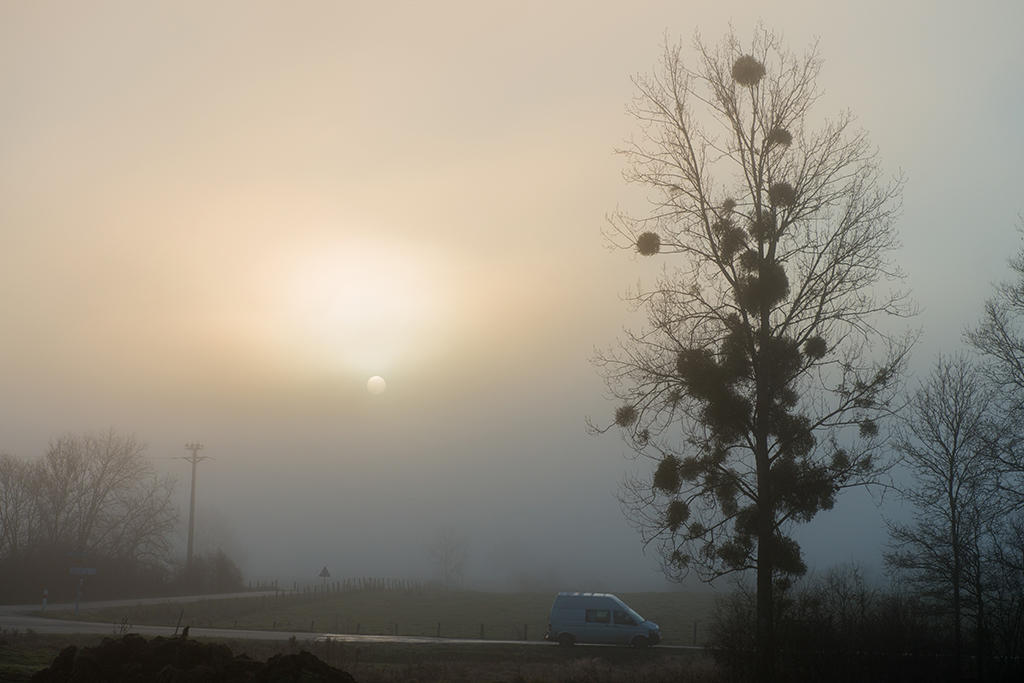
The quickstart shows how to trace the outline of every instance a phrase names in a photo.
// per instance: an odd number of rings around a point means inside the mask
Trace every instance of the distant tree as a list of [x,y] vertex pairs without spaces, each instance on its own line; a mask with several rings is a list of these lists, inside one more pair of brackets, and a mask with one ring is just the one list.
[[468,540],[463,536],[451,530],[447,529],[437,533],[427,548],[428,554],[434,564],[442,585],[448,588],[460,587],[464,581],[466,564],[468,560]]
[[110,431],[101,435],[66,435],[53,442],[36,469],[37,501],[43,542],[51,546],[66,548],[77,553],[96,553],[134,559],[151,559],[162,556],[168,548],[168,539],[178,516],[172,501],[173,481],[156,475],[150,462],[145,458],[143,445],[132,436],[123,436]]
[[902,419],[895,446],[912,477],[908,483],[897,487],[902,497],[913,506],[913,523],[890,523],[891,549],[885,556],[888,566],[904,575],[928,600],[946,605],[952,624],[955,670],[958,676],[964,644],[962,621],[965,615],[973,615],[977,643],[982,642],[989,537],[988,520],[1001,514],[997,485],[999,472],[992,445],[998,434],[992,423],[997,397],[968,358],[959,356],[939,359],[930,376],[914,394]]
[[[1017,669],[1017,680],[1021,679],[1020,671],[1024,668],[1024,518],[1019,513],[1005,517],[1000,516],[995,518],[993,541],[990,546],[992,559],[986,568],[991,576],[988,582],[989,594],[985,604],[986,634],[985,644],[990,646],[990,661],[1002,669]],[[996,675],[1003,675],[1002,680],[1014,680],[1004,671],[996,671]]]
[[33,596],[44,586],[66,585],[69,565],[102,567],[103,571],[90,585],[108,593],[159,589],[166,574],[170,538],[178,516],[173,501],[173,480],[158,476],[144,454],[144,447],[133,437],[110,432],[100,435],[66,435],[52,442],[45,455],[37,460],[22,460],[6,455],[0,457],[0,594],[12,599],[30,590]]
[[1001,472],[1000,489],[1011,498],[1015,509],[1024,511],[1024,247],[1008,262],[1016,280],[999,284],[995,293],[986,303],[981,322],[967,333],[968,341],[983,355],[983,372],[1000,397],[999,407],[1006,435],[1012,438],[1004,439],[1003,446],[995,455],[999,458]]
[[655,75],[634,79],[638,93],[630,109],[642,131],[624,152],[631,165],[626,177],[651,191],[653,209],[644,217],[617,215],[611,221],[610,240],[642,254],[679,256],[653,289],[637,293],[632,301],[647,313],[648,326],[595,360],[621,404],[614,417],[637,455],[655,461],[654,476],[629,482],[622,501],[647,542],[659,548],[667,575],[678,578],[695,568],[706,581],[734,571],[755,570],[759,679],[774,677],[773,582],[806,570],[790,528],[831,507],[840,488],[873,482],[886,463],[877,456],[884,440],[879,426],[894,404],[911,339],[882,333],[880,318],[911,314],[905,295],[880,285],[900,275],[888,259],[898,240],[893,228],[902,182],[883,179],[874,149],[846,112],[814,129],[810,117],[821,62],[815,47],[801,57],[785,50],[772,32],[760,29],[748,47],[731,34],[718,49],[696,39],[696,66],[685,66],[679,46],[667,49]]
[[[993,296],[986,302],[981,321],[965,335],[982,357],[982,370],[991,390],[998,399],[993,412],[998,414],[1000,440],[993,442],[991,452],[997,468],[997,498],[1003,507],[1001,514],[986,516],[986,525],[990,531],[993,562],[986,569],[995,574],[989,581],[992,591],[988,612],[994,653],[1002,656],[994,662],[1016,661],[1024,651],[1024,246],[1009,261],[1013,279],[999,284]],[[1019,229],[1024,237],[1024,221]]]
[[35,539],[38,528],[38,513],[31,465],[7,454],[0,454],[0,558],[9,557],[18,557],[29,548]]
[[177,581],[179,591],[201,593],[224,593],[241,591],[244,587],[243,574],[237,565],[222,549],[218,548],[214,551],[198,554],[193,559],[192,565],[181,569]]

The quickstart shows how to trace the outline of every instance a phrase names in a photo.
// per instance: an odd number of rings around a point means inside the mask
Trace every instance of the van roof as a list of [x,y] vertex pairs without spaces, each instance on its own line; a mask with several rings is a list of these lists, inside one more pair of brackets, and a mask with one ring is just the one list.
[[618,598],[614,595],[609,593],[583,592],[563,592],[558,592],[557,596],[561,597],[562,596],[591,597],[605,597]]

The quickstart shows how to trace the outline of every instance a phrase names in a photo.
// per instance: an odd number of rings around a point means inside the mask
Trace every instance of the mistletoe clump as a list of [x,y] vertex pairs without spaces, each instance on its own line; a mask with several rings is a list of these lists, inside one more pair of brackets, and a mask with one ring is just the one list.
[[770,240],[774,234],[776,229],[776,222],[773,216],[767,213],[764,213],[749,224],[748,231],[752,238],[760,242]]
[[637,238],[637,249],[640,254],[647,256],[657,254],[660,250],[661,242],[660,237],[657,233],[649,232],[644,232]]
[[785,300],[789,294],[789,282],[784,267],[776,261],[762,258],[759,253],[753,250],[748,250],[741,255],[740,260],[741,267],[747,272],[738,282],[734,291],[737,302],[747,311],[753,313],[760,311],[762,306],[770,308]]
[[786,182],[773,183],[769,188],[769,199],[774,206],[783,207],[792,206],[796,201],[796,192],[792,185]]
[[779,127],[775,127],[768,133],[767,140],[769,145],[788,146],[792,143],[792,134],[786,129]]
[[638,413],[635,407],[627,404],[619,407],[616,411],[615,416],[615,423],[621,427],[625,428],[631,426],[637,419]]
[[871,419],[864,419],[859,425],[859,433],[862,438],[872,438],[878,435],[879,431],[877,423]]
[[655,471],[653,479],[653,487],[666,493],[672,494],[678,492],[682,482],[679,469],[681,462],[677,456],[669,454],[664,457],[659,463]]
[[827,345],[825,340],[820,336],[813,336],[808,338],[804,344],[804,352],[810,359],[818,360],[824,357],[827,352]]
[[719,250],[723,260],[727,261],[731,261],[736,254],[746,247],[744,231],[728,220],[719,220],[711,228],[718,238],[718,242]]
[[666,510],[666,525],[672,532],[676,532],[688,519],[690,513],[689,508],[685,502],[677,500],[673,500],[668,506]]
[[736,441],[749,427],[752,407],[749,400],[736,391],[735,384],[741,379],[719,364],[710,352],[704,349],[683,349],[677,357],[677,371],[690,395],[703,402],[702,419],[718,442],[727,444]]
[[763,78],[766,73],[764,65],[751,55],[743,55],[734,62],[732,70],[732,75],[735,81],[744,86],[751,87],[755,85]]

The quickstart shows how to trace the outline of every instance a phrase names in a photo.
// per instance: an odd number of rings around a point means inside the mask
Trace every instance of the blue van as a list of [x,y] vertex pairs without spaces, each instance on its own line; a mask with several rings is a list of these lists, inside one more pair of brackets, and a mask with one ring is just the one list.
[[577,643],[609,644],[626,645],[641,648],[655,645],[661,641],[660,627],[655,623],[644,619],[615,595],[603,593],[560,592],[556,597],[551,609],[546,639],[567,647]]

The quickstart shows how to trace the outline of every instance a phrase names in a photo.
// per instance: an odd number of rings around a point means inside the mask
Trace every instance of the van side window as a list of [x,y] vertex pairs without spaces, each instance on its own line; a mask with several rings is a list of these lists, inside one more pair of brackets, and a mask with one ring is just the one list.
[[627,612],[619,610],[614,610],[614,623],[618,625],[625,625],[634,626],[638,624]]
[[595,623],[610,623],[610,611],[608,610],[586,609],[586,622]]

